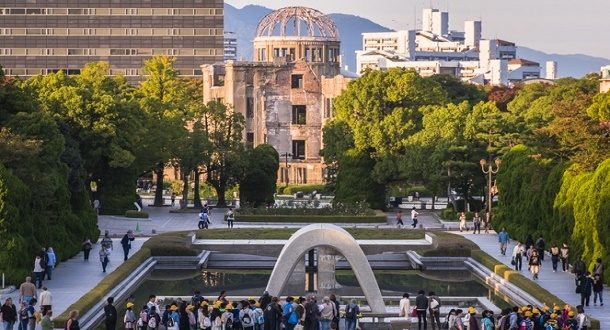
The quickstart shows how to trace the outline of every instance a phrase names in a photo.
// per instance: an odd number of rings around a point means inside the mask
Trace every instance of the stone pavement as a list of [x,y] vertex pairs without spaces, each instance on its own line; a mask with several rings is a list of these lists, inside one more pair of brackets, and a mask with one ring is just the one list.
[[[64,312],[67,308],[87,292],[94,288],[106,275],[114,270],[123,263],[123,252],[120,243],[120,238],[113,239],[113,245],[114,249],[110,257],[110,262],[107,267],[107,273],[103,273],[98,254],[100,249],[100,244],[95,244],[92,250],[88,261],[84,261],[84,257],[83,252],[68,260],[60,264],[53,271],[51,281],[43,281],[43,286],[46,286],[52,295],[53,302],[52,309],[56,317]],[[140,249],[146,238],[137,238],[132,243],[131,255]],[[0,296],[0,301],[4,302],[7,297],[12,297],[14,302],[18,302],[19,294],[18,289],[14,292]],[[18,303],[14,304],[18,307]]]
[[[575,277],[570,273],[565,273],[561,271],[561,266],[560,264],[557,272],[553,272],[550,257],[546,256],[542,264],[538,280],[534,281],[542,287],[573,306],[580,305],[580,295],[575,293]],[[464,233],[463,236],[469,239],[478,245],[484,251],[506,265],[510,267],[511,257],[515,242],[511,242],[508,247],[506,256],[502,256],[499,249],[498,239],[496,234],[485,234],[477,235]],[[601,321],[601,329],[610,329],[610,313],[608,310],[610,303],[608,303],[604,306],[593,306],[593,296],[591,296],[590,306],[585,308],[586,313]],[[525,259],[521,273],[526,277],[532,279],[527,267]]]

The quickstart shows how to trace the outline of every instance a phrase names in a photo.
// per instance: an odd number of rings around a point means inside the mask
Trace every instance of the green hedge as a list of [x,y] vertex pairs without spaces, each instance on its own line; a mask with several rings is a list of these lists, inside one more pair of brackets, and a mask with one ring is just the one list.
[[240,222],[275,222],[298,223],[386,223],[386,216],[382,211],[377,211],[372,215],[365,215],[361,216],[349,215],[281,215],[259,214],[247,215],[236,213],[235,216],[235,221]]
[[479,249],[476,244],[460,235],[452,234],[447,232],[435,231],[434,234],[438,239],[438,246],[434,249],[425,249],[420,252],[421,255],[427,257],[443,256],[454,257],[467,257],[471,256],[471,251],[474,250]]
[[[446,208],[441,211],[441,216],[440,214],[441,219],[442,219],[446,221],[459,221],[460,213],[462,212],[456,212],[451,208]],[[474,212],[464,212],[466,217],[467,221],[472,221],[472,220],[474,216]],[[483,219],[483,215],[479,212],[479,216]]]
[[54,326],[57,328],[63,328],[65,323],[69,317],[70,310],[78,310],[82,316],[96,304],[104,299],[107,294],[147,259],[151,256],[150,250],[146,248],[142,248],[116,269],[99,282],[92,290],[86,293],[78,300],[69,307],[64,312],[53,319]]
[[285,185],[277,187],[277,194],[284,195],[293,195],[298,192],[302,192],[305,194],[310,194],[315,191],[324,194],[328,193],[326,185],[322,184],[307,184],[305,185],[291,185],[285,186]]
[[194,256],[198,255],[200,251],[187,245],[186,237],[188,232],[176,232],[172,233],[167,233],[155,236],[151,238],[144,243],[143,247],[149,249],[152,256]]
[[133,210],[129,210],[125,212],[125,217],[132,218],[142,218],[146,219],[149,218],[149,214],[146,212]]
[[280,216],[371,216],[376,215],[375,210],[367,208],[359,204],[357,205],[352,205],[342,206],[338,205],[332,208],[255,208],[240,208],[235,210],[235,215],[257,215]]

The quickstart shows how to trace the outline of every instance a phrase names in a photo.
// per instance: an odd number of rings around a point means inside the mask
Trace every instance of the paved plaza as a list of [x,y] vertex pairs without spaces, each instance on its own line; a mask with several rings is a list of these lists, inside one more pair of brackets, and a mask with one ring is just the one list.
[[[85,262],[81,253],[69,260],[60,264],[53,272],[53,280],[43,282],[53,294],[53,308],[55,315],[59,315],[84,294],[93,288],[104,278],[98,256],[99,244],[96,244],[91,252],[90,260]],[[150,219],[130,219],[112,216],[99,216],[99,226],[102,231],[109,230],[112,236],[121,237],[128,229],[137,230],[136,234],[140,236],[132,244],[132,250],[130,255],[138,251],[147,238],[155,233],[197,229],[198,213],[170,213],[171,207],[156,208],[147,206],[146,210],[150,215]],[[538,284],[572,305],[577,305],[580,301],[580,296],[574,293],[574,279],[573,275],[561,272],[553,273],[550,258],[545,258],[541,271]],[[460,234],[478,244],[482,250],[509,266],[511,258],[500,254],[496,235],[493,232],[489,234],[476,235],[465,233]],[[402,229],[397,229],[395,213],[389,213],[387,224],[340,224],[344,227],[383,228],[396,228],[396,230],[410,230],[411,219],[408,211],[404,211],[403,220],[406,226]],[[587,308],[587,312],[602,322],[602,328],[610,328],[610,315],[604,307],[593,306],[591,301],[591,307]],[[242,223],[236,222],[235,228],[293,228],[302,227],[304,224],[278,224]],[[120,237],[114,240],[115,250],[111,257],[111,261],[108,267],[108,272],[115,270],[122,262],[122,251],[120,245]],[[442,227],[439,221],[428,213],[422,212],[419,218],[419,224],[426,229],[437,229]],[[214,209],[211,213],[211,228],[225,228],[226,224],[223,220],[225,209]],[[18,292],[0,295],[2,301],[9,296],[17,300]],[[522,272],[529,277],[526,266]],[[513,242],[507,251],[512,251]]]

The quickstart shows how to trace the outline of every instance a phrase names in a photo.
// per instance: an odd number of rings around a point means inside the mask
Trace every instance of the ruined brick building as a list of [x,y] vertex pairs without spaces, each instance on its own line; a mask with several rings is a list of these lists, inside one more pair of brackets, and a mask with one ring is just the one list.
[[243,139],[251,146],[268,143],[278,151],[281,161],[277,182],[285,184],[323,183],[325,177],[323,161],[319,153],[322,148],[322,126],[330,118],[333,99],[345,89],[350,78],[341,74],[340,55],[340,41],[337,29],[331,18],[314,9],[302,7],[288,7],[274,11],[263,18],[258,26],[253,44],[254,48],[254,60],[250,62],[230,61],[220,64],[202,65],[204,102],[219,100],[231,106],[246,117],[246,127]]

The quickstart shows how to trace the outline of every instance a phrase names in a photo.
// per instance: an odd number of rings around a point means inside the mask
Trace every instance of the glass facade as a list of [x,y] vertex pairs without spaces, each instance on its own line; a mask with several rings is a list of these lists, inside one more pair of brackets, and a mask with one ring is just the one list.
[[184,76],[195,76],[201,74],[200,65],[223,61],[224,53],[223,38],[224,17],[223,0],[21,0],[1,0],[0,5],[0,62],[7,75],[26,76],[62,71],[76,73],[87,63],[97,61],[109,61],[112,74],[124,74],[131,80],[138,80],[144,60],[158,54],[176,56],[175,68]]

